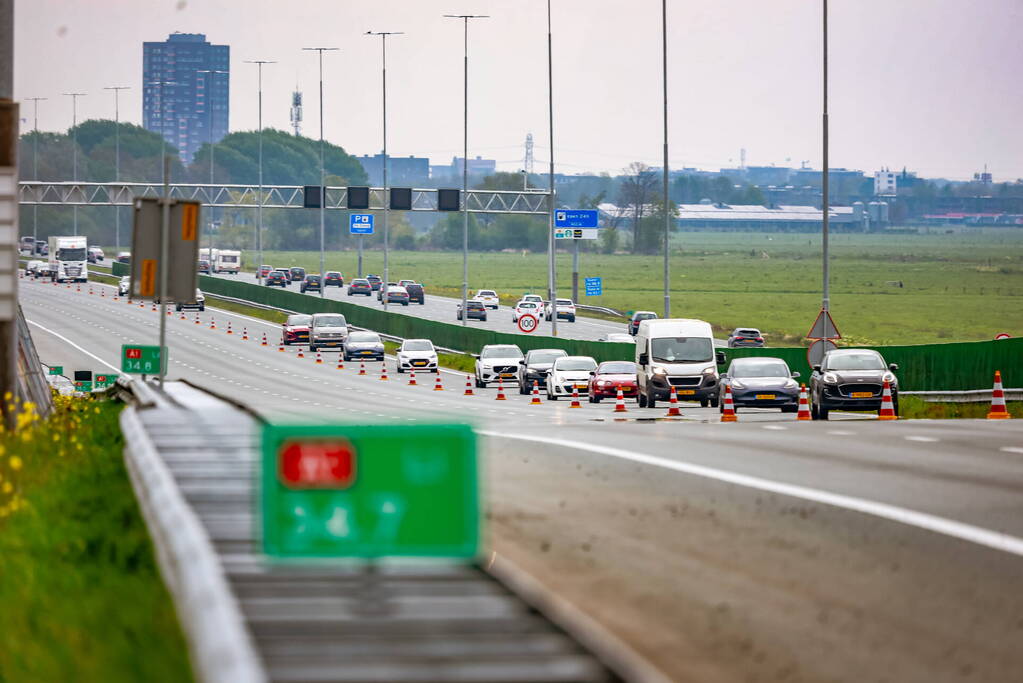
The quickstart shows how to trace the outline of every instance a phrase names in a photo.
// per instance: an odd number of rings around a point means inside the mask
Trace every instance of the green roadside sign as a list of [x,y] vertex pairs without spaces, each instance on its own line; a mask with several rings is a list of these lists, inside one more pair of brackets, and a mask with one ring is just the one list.
[[94,383],[96,388],[107,388],[115,384],[118,376],[115,372],[110,374],[94,374]]
[[480,526],[475,433],[466,425],[316,425],[265,425],[262,436],[262,536],[264,553],[277,558],[318,558],[435,557],[473,559],[479,550]]
[[150,346],[134,344],[123,344],[121,354],[121,372],[135,374],[156,375],[160,373],[161,361],[166,368],[166,354],[161,354],[160,346],[154,345]]
[[83,392],[87,393],[92,391],[93,387],[93,381],[74,381],[74,386],[76,391]]
[[64,374],[64,370],[63,366],[50,366],[48,370],[48,374],[52,376],[59,376]]

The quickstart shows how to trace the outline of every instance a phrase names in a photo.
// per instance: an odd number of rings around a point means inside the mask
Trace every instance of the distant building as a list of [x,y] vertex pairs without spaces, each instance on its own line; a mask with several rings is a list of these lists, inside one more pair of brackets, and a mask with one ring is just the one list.
[[874,196],[893,196],[897,195],[897,173],[885,170],[875,172],[874,177]]
[[[400,187],[422,187],[430,180],[430,164],[428,158],[411,156],[405,157],[397,157],[388,155],[388,185]],[[357,158],[367,175],[370,184],[374,186],[383,186],[383,154],[378,154],[373,156],[365,155]]]
[[[143,126],[148,130],[161,134],[168,143],[177,147],[183,163],[189,163],[200,147],[210,141],[217,142],[228,133],[229,115],[230,54],[228,45],[211,45],[204,34],[173,33],[163,42],[143,42]],[[212,73],[197,73],[205,70]]]
[[[496,173],[496,160],[490,159],[484,159],[477,155],[474,159],[470,159],[468,163],[468,174],[471,176],[487,176]],[[456,177],[461,177],[463,173],[464,158],[458,157],[454,157],[449,168],[449,175]]]
[[[821,229],[823,213],[820,208],[812,206],[776,206],[715,204],[708,199],[698,204],[678,204],[677,226],[682,230],[815,232]],[[841,206],[831,206],[829,212],[829,225],[837,229],[864,230],[863,207]],[[598,206],[602,220],[608,225],[617,219],[625,229],[630,227],[633,209],[629,207],[620,207],[610,203],[603,203]],[[644,207],[644,215],[649,215],[653,210],[653,205]]]

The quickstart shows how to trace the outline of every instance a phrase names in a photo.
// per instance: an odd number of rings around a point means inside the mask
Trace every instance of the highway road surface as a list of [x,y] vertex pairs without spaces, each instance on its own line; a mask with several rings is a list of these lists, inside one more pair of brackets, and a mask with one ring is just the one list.
[[[800,423],[776,412],[741,412],[739,424],[720,424],[716,411],[683,404],[683,419],[655,419],[663,410],[640,410],[630,401],[626,415],[617,417],[608,403],[572,409],[566,401],[530,406],[527,398],[509,391],[505,402],[494,400],[496,389],[476,390],[477,397],[464,397],[465,375],[441,372],[445,391],[431,391],[432,375],[417,376],[421,386],[409,387],[407,374],[380,381],[376,362],[362,378],[353,364],[337,370],[334,352],[323,363],[259,343],[264,331],[273,342],[278,326],[209,308],[205,313],[168,316],[170,377],[187,379],[244,402],[273,420],[325,419],[402,423],[426,420],[469,420],[485,437],[489,534],[493,563],[510,559],[622,638],[676,681],[1019,681],[1023,660],[1023,422],[905,421],[886,423],[860,418]],[[20,297],[42,360],[68,369],[116,370],[122,342],[156,343],[159,313],[110,297],[112,289],[92,284],[93,292],[22,280]]]

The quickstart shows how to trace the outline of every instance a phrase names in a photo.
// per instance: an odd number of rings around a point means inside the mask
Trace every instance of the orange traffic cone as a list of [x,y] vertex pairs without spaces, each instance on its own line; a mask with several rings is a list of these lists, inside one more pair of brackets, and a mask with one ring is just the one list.
[[343,355],[339,355],[338,360],[338,362],[336,368],[338,370],[343,370],[344,368],[343,359]]
[[726,385],[725,390],[725,394],[722,413],[720,418],[721,422],[737,422],[737,417],[735,412],[731,389],[730,385]]
[[666,414],[666,417],[681,417],[682,415],[678,406],[677,394],[675,386],[672,384],[670,391],[669,407]]
[[435,379],[435,384],[433,388],[434,391],[443,391],[444,389],[439,371]]
[[244,325],[243,327],[243,331],[242,340],[248,340],[247,331],[247,329]]
[[366,375],[365,365],[363,361],[360,361],[360,368],[358,374],[361,375]]
[[538,386],[538,381],[534,380],[534,382],[532,394],[532,398],[529,405],[542,405],[540,398]]
[[316,354],[315,359],[315,363],[318,364],[322,364],[323,361],[322,358],[321,352],[317,351]]
[[166,311],[166,315],[168,316],[172,316],[173,314],[172,310],[168,308]]
[[418,386],[418,384],[416,380],[415,375],[414,369],[413,369],[411,370],[410,371],[410,376],[409,380],[407,384],[409,386]]
[[298,358],[303,358],[305,357],[301,347],[300,347],[296,356]]
[[579,401],[579,396],[578,389],[573,386],[572,402],[570,404],[569,408],[581,408],[581,404]]
[[807,389],[805,383],[801,384],[798,407],[797,421],[808,421],[812,419],[809,406]]
[[386,368],[386,361],[382,361],[381,367],[380,380],[384,381],[388,380]]
[[212,315],[209,329],[216,329],[215,320],[215,319]]
[[261,342],[261,346],[265,346],[264,347],[268,345],[267,338],[265,333],[263,333]]
[[897,420],[898,418],[895,412],[891,394],[890,382],[885,379],[883,386],[882,402],[879,414],[879,420]]
[[1000,370],[996,370],[995,375],[990,411],[987,416],[987,419],[1010,419],[1011,415],[1007,412]]
[[182,311],[180,317],[181,320],[187,320],[187,318],[183,310]]
[[616,399],[616,404],[613,412],[618,413],[622,413],[627,412],[624,401],[624,396],[622,388],[618,387]]
[[230,335],[231,334],[233,334],[233,332],[231,327],[231,323],[229,320],[227,327],[226,333]]
[[503,390],[503,381],[499,378],[498,392],[495,400],[499,400],[502,401],[507,400]]
[[201,321],[198,313],[196,313],[194,324],[199,325],[201,324]]
[[466,380],[466,384],[465,389],[463,395],[466,396],[473,396],[475,395],[473,390],[471,377],[467,375]]
[[285,352],[285,347],[283,341],[280,341],[278,347],[278,352]]
[[151,308],[151,312],[157,312],[158,309],[156,304],[154,303]]

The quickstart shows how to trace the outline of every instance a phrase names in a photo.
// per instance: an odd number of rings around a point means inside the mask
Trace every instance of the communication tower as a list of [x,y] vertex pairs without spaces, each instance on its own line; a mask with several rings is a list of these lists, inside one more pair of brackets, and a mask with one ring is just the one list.
[[532,133],[528,133],[525,140],[524,170],[528,175],[532,175],[534,171],[534,145]]
[[301,125],[303,117],[302,110],[302,92],[296,89],[292,94],[292,103],[290,117],[291,123],[294,129],[294,134],[299,137],[301,133]]

